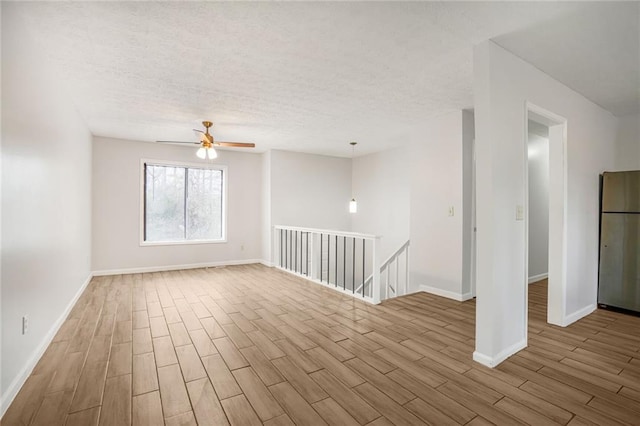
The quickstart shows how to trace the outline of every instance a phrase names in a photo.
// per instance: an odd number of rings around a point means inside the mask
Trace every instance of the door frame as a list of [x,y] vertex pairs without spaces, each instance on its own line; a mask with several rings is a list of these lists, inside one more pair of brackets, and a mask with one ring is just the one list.
[[528,259],[529,231],[528,150],[528,120],[536,121],[549,127],[549,239],[547,323],[565,327],[567,279],[567,119],[526,100],[525,105],[524,147],[523,151],[524,173],[524,209],[525,213],[524,234],[524,269],[525,303],[524,336],[528,340]]
[[470,246],[471,253],[470,258],[471,264],[469,269],[470,277],[470,289],[472,298],[476,298],[476,279],[477,257],[477,238],[476,230],[477,232],[476,215],[476,140],[474,136],[472,140],[471,154],[472,152],[471,165],[471,229],[471,241]]

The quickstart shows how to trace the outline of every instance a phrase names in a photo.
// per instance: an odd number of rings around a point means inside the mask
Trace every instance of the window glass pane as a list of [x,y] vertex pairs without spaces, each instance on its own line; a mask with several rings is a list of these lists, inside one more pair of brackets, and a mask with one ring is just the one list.
[[178,167],[146,165],[146,188],[145,192],[146,200],[145,207],[146,241],[174,241],[185,240],[184,212],[185,169]]
[[222,170],[200,169],[188,169],[188,175],[186,229],[187,240],[200,240],[221,239],[223,235],[222,228],[222,213],[223,175]]

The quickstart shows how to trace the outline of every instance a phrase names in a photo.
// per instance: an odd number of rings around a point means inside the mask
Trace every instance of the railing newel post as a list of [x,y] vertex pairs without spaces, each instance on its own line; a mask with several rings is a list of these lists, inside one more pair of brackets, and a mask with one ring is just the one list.
[[380,303],[381,299],[381,286],[380,261],[380,257],[379,255],[380,249],[379,245],[380,239],[379,237],[375,237],[372,241],[372,302],[376,304]]
[[409,245],[407,245],[405,249],[405,294],[408,294],[409,290],[410,279],[409,278],[409,270],[410,272],[409,263],[410,259],[409,254]]
[[395,281],[395,287],[394,285],[395,291],[395,296],[402,295],[403,294],[399,294],[399,257],[400,256],[396,257],[394,262],[395,264],[395,276],[396,274]]

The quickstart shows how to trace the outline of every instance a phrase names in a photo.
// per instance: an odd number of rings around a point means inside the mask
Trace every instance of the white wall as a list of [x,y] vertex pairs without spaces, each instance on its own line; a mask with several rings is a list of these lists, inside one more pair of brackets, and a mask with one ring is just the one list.
[[[2,179],[2,124],[3,120],[2,105],[2,67],[0,61],[0,320],[2,320],[2,260],[1,262],[2,254]],[[2,330],[0,325],[0,417],[4,414],[5,409],[4,391],[2,379],[3,374],[2,371]],[[2,16],[2,7],[0,4],[0,28],[1,30]],[[0,58],[2,50],[1,35],[0,35]]]
[[462,110],[462,194],[463,198],[462,203],[462,246],[463,246],[461,294],[461,299],[467,299],[475,296],[475,290],[471,284],[475,279],[475,247],[472,242],[475,237],[474,226],[473,208],[474,204],[473,181],[475,126],[475,119],[473,111],[469,110]]
[[612,115],[537,69],[491,42],[486,42],[474,47],[474,92],[476,125],[478,262],[477,277],[476,348],[474,359],[488,365],[494,365],[526,345],[525,221],[515,221],[516,205],[525,205],[524,171],[526,154],[526,100],[567,119],[566,198],[566,282],[563,323],[569,323],[590,312],[596,305],[598,254],[598,174],[614,166],[613,146],[617,121]]
[[640,170],[640,113],[619,118],[619,123],[616,141],[616,157],[615,170],[619,171],[634,170]]
[[[471,297],[463,292],[463,111],[457,111],[429,121],[424,130],[424,139],[413,143],[410,150],[411,164],[411,185],[410,228],[411,250],[411,285],[415,290],[422,289],[444,296],[459,299]],[[449,207],[453,207],[453,216],[449,216]]]
[[271,151],[268,151],[262,154],[262,175],[261,179],[262,183],[261,191],[262,201],[262,252],[261,257],[267,264],[271,264],[272,237],[271,224],[272,226],[271,217]]
[[537,280],[544,279],[548,273],[549,215],[549,139],[534,133],[530,132],[528,136],[528,218],[528,278],[530,282]]
[[351,198],[351,159],[275,150],[271,152],[271,221],[273,225],[297,226],[338,230],[350,230],[350,215],[348,211],[348,203]]
[[[91,135],[56,80],[55,72],[47,66],[43,52],[38,50],[16,16],[14,4],[2,3],[2,10],[2,286],[2,350],[1,381],[2,407],[3,412],[48,344],[68,307],[89,277],[91,242]],[[22,315],[29,315],[29,331],[25,336],[21,334]]]
[[410,179],[411,175],[410,168],[411,161],[410,150],[406,148],[399,148],[354,158],[352,166],[352,180],[353,194],[358,203],[358,212],[351,215],[351,231],[377,235],[382,237],[380,241],[380,260],[384,261],[410,238]]
[[154,246],[140,246],[140,175],[141,159],[166,160],[195,163],[204,162],[195,156],[195,148],[189,147],[95,137],[94,141],[93,160],[93,232],[92,265],[94,271],[157,269],[182,265],[192,265],[253,260],[259,260],[262,256],[262,154],[218,150],[219,155],[215,163],[227,166],[227,243]]

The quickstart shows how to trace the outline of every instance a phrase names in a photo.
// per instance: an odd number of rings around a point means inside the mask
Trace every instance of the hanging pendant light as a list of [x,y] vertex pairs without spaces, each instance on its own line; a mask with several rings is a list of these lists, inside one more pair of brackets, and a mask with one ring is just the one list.
[[[356,199],[352,195],[352,199],[349,203],[349,212],[352,214],[357,213],[357,203]],[[350,142],[350,144],[352,148],[352,160],[353,162],[355,146],[357,145],[357,142]]]
[[349,203],[349,212],[352,213],[357,213],[357,203],[355,199],[353,197],[352,199]]

